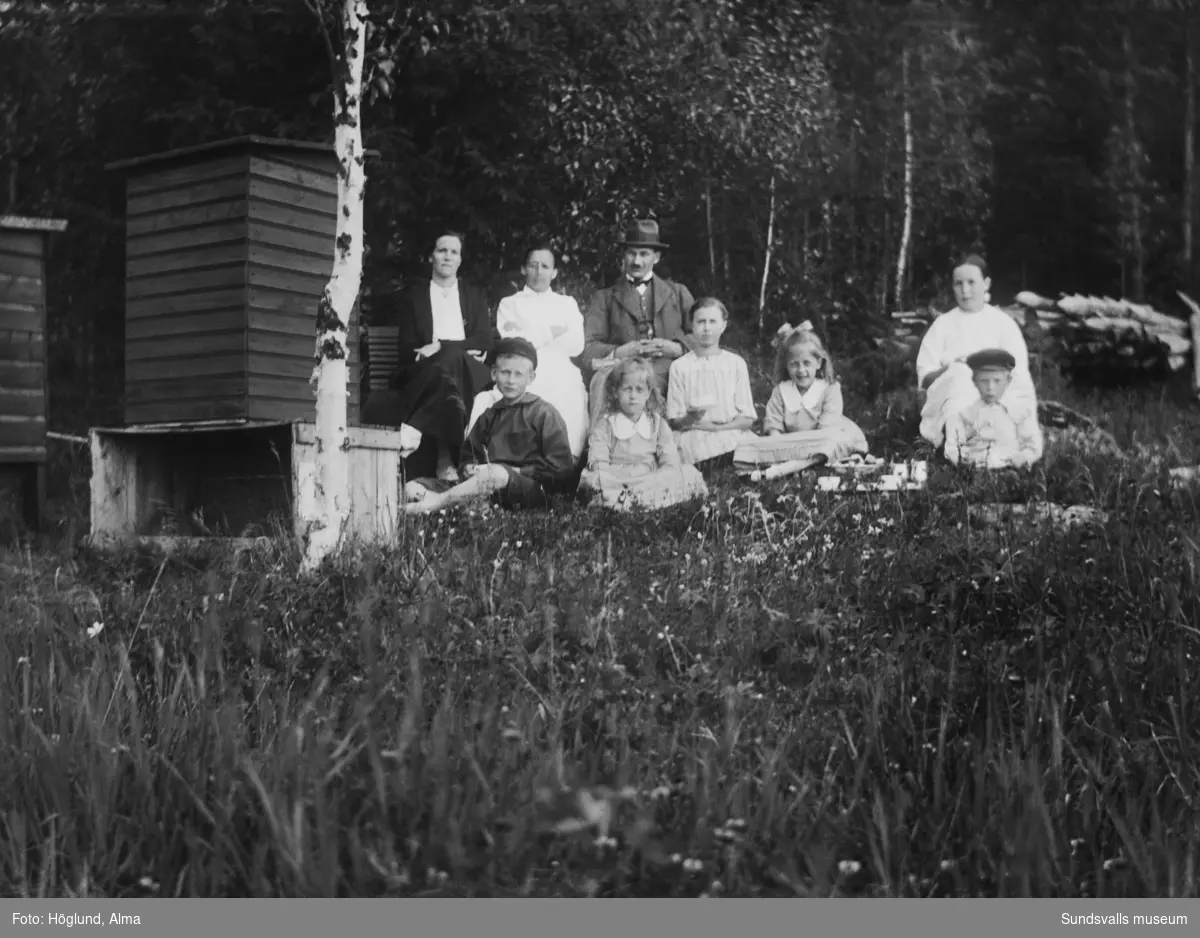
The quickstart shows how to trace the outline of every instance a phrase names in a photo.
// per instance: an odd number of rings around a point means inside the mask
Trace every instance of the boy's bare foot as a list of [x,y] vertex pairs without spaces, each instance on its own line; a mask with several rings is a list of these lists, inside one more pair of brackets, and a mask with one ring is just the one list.
[[401,510],[407,514],[418,514],[429,513],[437,510],[441,507],[443,499],[439,496],[425,490],[425,496],[417,500],[407,501],[401,506]]
[[409,482],[403,486],[403,501],[406,503],[411,503],[423,501],[431,496],[432,492],[418,482]]

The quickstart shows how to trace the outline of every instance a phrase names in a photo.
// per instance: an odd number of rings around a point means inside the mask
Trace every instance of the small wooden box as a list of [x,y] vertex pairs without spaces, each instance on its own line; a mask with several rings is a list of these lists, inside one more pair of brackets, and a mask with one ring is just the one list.
[[[309,382],[314,368],[316,309],[332,271],[337,218],[336,159],[332,146],[250,136],[114,163],[107,168],[126,170],[126,256],[125,424],[241,419],[255,421],[312,419],[316,398]],[[358,306],[349,322],[348,422],[357,425],[359,405]]]
[[[240,538],[304,534],[314,506],[314,425],[309,422],[260,422],[91,429],[90,434],[92,462],[91,497],[91,537],[99,541],[209,537]],[[402,462],[412,450],[407,434],[388,428],[348,427],[350,470],[350,516],[346,535],[370,543],[386,542],[395,537],[399,513]]]
[[53,219],[0,216],[0,464],[3,487],[16,489],[26,523],[35,529],[39,524],[44,507],[47,416],[47,354],[45,253],[48,234],[65,230],[67,222]]

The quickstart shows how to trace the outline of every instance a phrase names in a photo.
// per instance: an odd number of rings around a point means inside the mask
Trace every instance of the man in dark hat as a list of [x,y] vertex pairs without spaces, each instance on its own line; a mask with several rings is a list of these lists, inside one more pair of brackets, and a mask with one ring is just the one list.
[[687,287],[655,275],[653,271],[667,245],[660,241],[658,223],[653,220],[637,220],[627,229],[623,242],[622,275],[615,285],[597,291],[590,300],[585,317],[585,347],[581,357],[583,370],[589,381],[589,406],[593,420],[603,403],[603,382],[609,368],[621,359],[642,356],[652,361],[661,394],[666,395],[668,373],[672,362],[693,348],[694,341],[689,331],[687,317],[694,300]]
[[951,463],[972,465],[990,469],[1029,466],[1041,458],[1044,446],[1036,407],[1020,400],[1008,403],[1004,400],[1016,363],[1012,354],[1005,349],[984,349],[966,357],[965,362],[972,371],[973,382],[979,393],[979,399],[948,419],[946,423],[945,456]]

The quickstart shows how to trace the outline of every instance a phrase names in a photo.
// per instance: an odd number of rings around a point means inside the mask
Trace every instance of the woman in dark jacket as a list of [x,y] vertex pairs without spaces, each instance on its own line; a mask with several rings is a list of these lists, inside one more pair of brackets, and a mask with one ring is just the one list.
[[494,340],[494,325],[483,290],[458,279],[465,237],[449,230],[437,238],[431,256],[431,276],[384,300],[376,310],[375,325],[397,327],[399,369],[388,378],[389,391],[372,393],[362,411],[362,423],[393,426],[408,424],[423,433],[422,449],[409,461],[421,462],[436,448],[436,477],[448,481],[458,481],[456,462],[475,395],[489,386],[491,373],[485,362]]

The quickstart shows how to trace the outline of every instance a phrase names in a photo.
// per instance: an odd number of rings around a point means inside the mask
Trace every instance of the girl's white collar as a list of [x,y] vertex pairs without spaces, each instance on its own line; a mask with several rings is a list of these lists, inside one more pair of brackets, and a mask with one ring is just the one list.
[[647,440],[653,439],[654,435],[653,423],[649,415],[644,411],[636,422],[620,412],[613,413],[609,417],[614,435],[618,440],[628,440],[636,434]]
[[828,387],[828,382],[822,379],[816,379],[807,391],[801,392],[792,380],[785,381],[781,386],[781,391],[785,406],[790,411],[796,411],[803,408],[811,413],[816,414],[822,399]]

